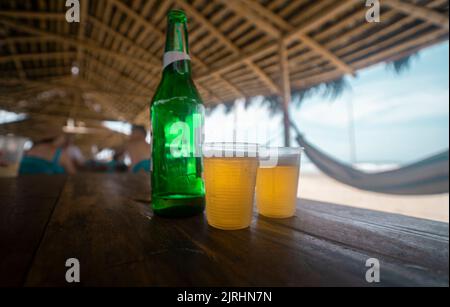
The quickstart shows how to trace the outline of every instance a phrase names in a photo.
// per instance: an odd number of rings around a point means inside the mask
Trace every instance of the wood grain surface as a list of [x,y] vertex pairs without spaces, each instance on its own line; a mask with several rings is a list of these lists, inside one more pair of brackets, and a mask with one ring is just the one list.
[[[209,226],[204,216],[181,219],[167,219],[153,216],[150,206],[149,176],[125,174],[118,175],[85,174],[66,178],[48,178],[24,177],[17,180],[0,180],[1,245],[0,280],[2,285],[51,286],[448,286],[448,224],[301,199],[295,217],[287,219],[269,219],[255,214],[250,229],[234,231],[222,231]],[[67,258],[78,258],[81,267],[80,284],[68,284],[65,279]],[[381,283],[369,284],[365,279],[368,258],[378,258],[381,266]]]
[[52,212],[56,204],[65,182],[65,177],[56,176],[54,177],[30,176],[29,177],[17,179],[0,179],[0,286],[19,286],[23,284],[37,249],[39,245]]

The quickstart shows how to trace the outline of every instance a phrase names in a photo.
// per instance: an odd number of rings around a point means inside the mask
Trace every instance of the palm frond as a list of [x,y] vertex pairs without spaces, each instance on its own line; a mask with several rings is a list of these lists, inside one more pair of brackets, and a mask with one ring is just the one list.
[[310,88],[298,91],[292,92],[292,103],[295,107],[299,108],[302,104],[305,99],[315,96],[319,96],[324,99],[328,99],[332,101],[340,97],[346,90],[350,88],[350,85],[345,77],[341,77],[341,78],[328,82],[320,84]]
[[[346,91],[350,86],[347,79],[344,77],[328,82],[320,84],[310,88],[292,92],[292,105],[299,108],[305,99],[314,96],[319,95],[323,98],[332,101],[336,99]],[[274,116],[283,112],[281,99],[275,95],[264,97],[259,106],[265,107],[268,109],[270,116]],[[212,105],[207,107],[207,114],[211,114],[219,105],[223,105],[225,108],[223,113],[228,114],[234,109],[234,101],[229,101],[221,104]],[[255,97],[246,97],[245,99],[244,106],[246,109],[258,101],[260,100]]]
[[229,103],[223,104],[224,108],[225,108],[224,111],[225,114],[228,114],[232,112],[235,106],[234,102]]
[[205,113],[208,115],[212,114],[218,107],[223,106],[225,107],[224,112],[225,114],[229,114],[232,110],[234,106],[234,100],[232,101],[227,101],[220,103],[210,104],[205,107],[206,109]]
[[407,71],[411,68],[412,65],[414,60],[419,57],[419,53],[415,53],[407,56],[403,58],[390,62],[386,64],[386,69],[395,73],[399,75]]

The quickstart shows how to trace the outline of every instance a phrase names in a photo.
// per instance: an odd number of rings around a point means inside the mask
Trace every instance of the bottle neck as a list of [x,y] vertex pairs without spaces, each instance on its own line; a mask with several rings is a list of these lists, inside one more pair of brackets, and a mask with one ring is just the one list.
[[164,74],[176,74],[181,76],[190,77],[191,75],[191,66],[189,54],[188,39],[187,27],[186,22],[175,20],[171,20],[169,17],[168,23],[166,41],[164,56]]

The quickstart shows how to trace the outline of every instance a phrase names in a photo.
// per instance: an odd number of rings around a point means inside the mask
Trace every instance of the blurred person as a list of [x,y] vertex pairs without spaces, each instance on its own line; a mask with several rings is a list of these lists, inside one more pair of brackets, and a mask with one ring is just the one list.
[[128,171],[128,167],[125,163],[124,161],[125,157],[125,152],[123,148],[116,148],[113,155],[112,160],[107,164],[108,168],[108,172],[112,173],[119,172],[126,172]]
[[71,159],[63,148],[66,142],[66,136],[58,129],[50,129],[43,135],[35,140],[32,148],[26,152],[21,162],[19,170],[19,174],[63,174],[65,173],[72,174],[76,173],[76,169]]
[[134,173],[143,172],[150,172],[151,163],[150,159],[151,153],[151,149],[150,145],[146,141],[147,131],[143,126],[135,125],[132,127],[132,131],[129,140],[125,146],[125,151],[128,155],[131,161],[130,170]]
[[67,155],[72,161],[73,165],[78,169],[84,168],[83,167],[85,163],[85,159],[79,147],[74,144],[75,137],[72,135],[66,135],[66,141],[64,145],[64,152],[68,154]]

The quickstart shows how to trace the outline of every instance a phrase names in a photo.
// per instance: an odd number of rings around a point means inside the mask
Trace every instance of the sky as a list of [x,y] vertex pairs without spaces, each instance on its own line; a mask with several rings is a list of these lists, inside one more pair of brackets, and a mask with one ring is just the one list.
[[[445,42],[422,51],[414,58],[410,68],[400,74],[386,68],[384,63],[359,71],[356,78],[348,77],[349,88],[338,98],[333,101],[316,96],[305,99],[300,108],[291,107],[292,118],[297,124],[307,140],[329,154],[345,162],[392,163],[407,164],[449,148],[449,43]],[[238,127],[237,140],[265,144],[270,140],[272,145],[282,146],[283,140],[280,115],[271,116],[268,110],[255,104],[246,110],[239,102],[236,113],[224,114],[222,106],[218,108],[206,118],[205,131],[206,141],[232,141],[235,116],[237,116]],[[350,114],[353,114],[356,162],[352,160],[350,141]],[[349,111],[349,106],[353,106],[353,113]]]

